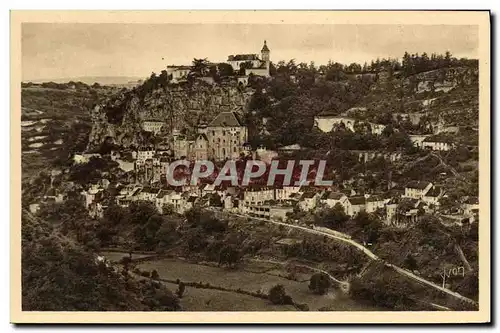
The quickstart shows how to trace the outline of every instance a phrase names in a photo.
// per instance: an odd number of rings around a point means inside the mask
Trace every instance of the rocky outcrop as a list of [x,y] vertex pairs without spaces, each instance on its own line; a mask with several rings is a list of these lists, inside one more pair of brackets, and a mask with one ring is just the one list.
[[92,118],[93,126],[89,138],[88,149],[99,147],[106,138],[112,138],[116,144],[128,147],[132,145],[137,146],[145,143],[152,137],[147,133],[143,133],[142,124],[145,120],[158,120],[164,122],[163,130],[159,135],[163,137],[168,137],[174,129],[186,132],[193,132],[196,125],[201,120],[209,122],[221,111],[235,111],[243,115],[253,92],[233,85],[210,85],[199,82],[193,85],[174,85],[156,89],[141,95],[138,90],[123,91],[97,106],[92,110]]

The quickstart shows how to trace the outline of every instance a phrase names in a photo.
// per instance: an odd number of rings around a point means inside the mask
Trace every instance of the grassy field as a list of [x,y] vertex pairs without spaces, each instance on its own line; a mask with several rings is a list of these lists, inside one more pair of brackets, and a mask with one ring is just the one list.
[[[107,251],[103,251],[99,254],[103,256],[107,259],[112,262],[118,262],[124,257],[128,257],[129,255],[128,253],[120,252]],[[149,254],[137,254],[133,253],[132,255],[132,259],[140,259],[150,257],[154,255]]]
[[[233,292],[222,291],[210,289],[200,289],[192,287],[186,287],[186,290],[181,300],[181,304],[184,311],[295,311],[294,307],[289,305],[283,306],[275,305],[268,301],[247,295],[240,294]],[[169,289],[174,291],[177,289],[177,285],[172,283],[164,283]]]
[[[322,308],[327,308],[332,311],[376,311],[377,309],[356,303],[341,293],[333,291],[325,295],[321,296],[312,294],[308,288],[308,282],[299,282],[276,276],[264,273],[256,273],[241,269],[230,269],[207,266],[189,263],[172,259],[162,259],[160,260],[145,262],[137,266],[139,269],[151,271],[155,269],[157,270],[161,278],[172,280],[180,279],[185,282],[197,282],[210,283],[211,285],[234,289],[256,292],[260,290],[266,294],[271,287],[277,284],[282,284],[285,288],[286,292],[291,296],[296,303],[306,303],[309,307],[311,311],[316,311]],[[218,291],[200,289],[196,292],[204,293],[205,291],[210,294]],[[234,293],[233,297],[239,298],[245,296]],[[262,303],[263,301],[256,298],[254,302]],[[285,310],[282,306],[278,310]],[[250,310],[250,308],[245,308],[245,310]],[[194,289],[188,287],[189,290]]]

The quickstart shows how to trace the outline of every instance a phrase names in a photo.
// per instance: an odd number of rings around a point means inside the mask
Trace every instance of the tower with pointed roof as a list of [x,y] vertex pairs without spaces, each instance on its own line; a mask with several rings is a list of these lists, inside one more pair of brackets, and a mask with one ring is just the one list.
[[266,68],[270,69],[269,68],[270,58],[270,51],[267,45],[267,41],[265,40],[264,39],[264,44],[261,50],[261,54],[262,62],[263,60],[266,64]]

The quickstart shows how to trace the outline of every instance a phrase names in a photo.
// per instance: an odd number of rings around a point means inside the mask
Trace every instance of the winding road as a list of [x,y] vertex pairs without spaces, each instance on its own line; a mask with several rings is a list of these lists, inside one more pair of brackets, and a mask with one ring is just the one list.
[[320,235],[323,236],[341,241],[355,247],[373,260],[384,262],[385,266],[393,269],[400,274],[406,276],[415,281],[433,288],[474,306],[477,307],[479,306],[477,302],[458,293],[443,287],[421,277],[407,270],[386,262],[362,245],[351,239],[312,229],[305,227],[257,217],[253,217],[241,214],[225,212],[223,213],[225,214],[262,221],[269,223],[303,231],[310,234]]

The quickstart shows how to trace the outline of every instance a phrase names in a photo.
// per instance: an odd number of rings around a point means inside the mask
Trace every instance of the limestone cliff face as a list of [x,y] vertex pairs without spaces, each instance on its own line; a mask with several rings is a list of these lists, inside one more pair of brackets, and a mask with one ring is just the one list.
[[99,147],[106,138],[112,138],[116,144],[126,147],[146,144],[151,135],[143,132],[142,127],[143,121],[152,119],[165,122],[160,136],[166,138],[174,129],[193,134],[196,124],[201,120],[209,122],[221,111],[237,111],[243,116],[253,91],[242,89],[236,86],[228,85],[208,85],[201,82],[192,86],[169,86],[152,90],[141,97],[139,92],[135,90],[122,92],[92,109],[92,118],[93,126],[89,138],[88,149]]

